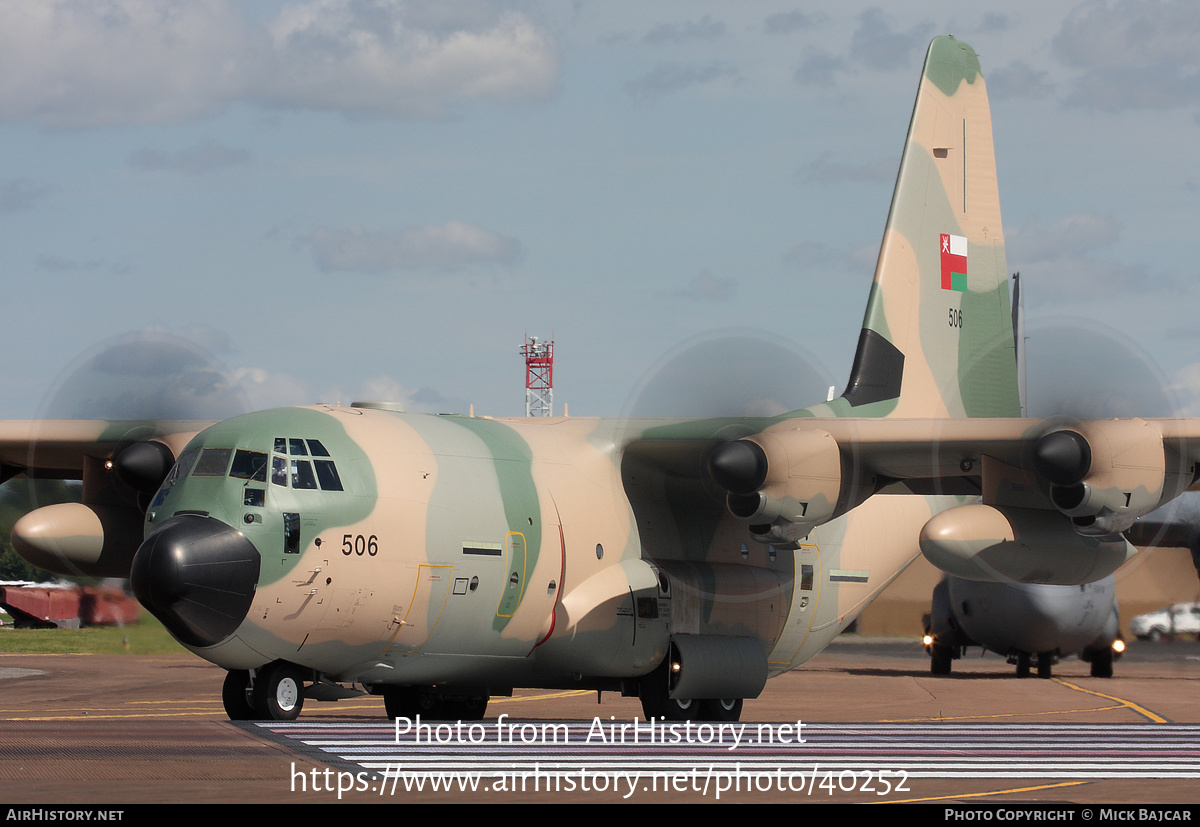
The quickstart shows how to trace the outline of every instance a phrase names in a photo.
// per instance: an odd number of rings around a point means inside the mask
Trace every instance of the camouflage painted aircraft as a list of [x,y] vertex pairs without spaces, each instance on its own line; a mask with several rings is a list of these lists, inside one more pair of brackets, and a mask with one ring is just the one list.
[[223,697],[231,718],[294,718],[305,698],[334,699],[356,684],[382,695],[390,716],[479,718],[489,698],[519,687],[584,688],[640,696],[646,716],[734,720],[767,681],[818,654],[917,554],[966,579],[1074,584],[1102,579],[1135,552],[1120,531],[1195,482],[1200,422],[1132,419],[1069,422],[1020,418],[1005,257],[987,96],[975,52],[961,41],[942,36],[929,48],[849,382],[840,398],[774,418],[684,420],[506,419],[408,414],[382,405],[318,406],[265,411],[218,422],[12,422],[0,426],[2,473],[82,478],[83,503],[37,508],[14,526],[14,546],[43,568],[130,576],[136,595],[188,649],[229,671]]

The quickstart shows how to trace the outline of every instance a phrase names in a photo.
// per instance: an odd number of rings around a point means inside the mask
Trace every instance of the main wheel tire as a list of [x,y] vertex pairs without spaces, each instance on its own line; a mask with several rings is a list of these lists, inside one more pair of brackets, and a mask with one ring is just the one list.
[[743,704],[743,699],[737,698],[735,699],[708,699],[700,702],[700,720],[708,721],[733,722],[740,720]]
[[1099,678],[1111,678],[1113,675],[1113,661],[1114,659],[1112,649],[1106,651],[1094,653],[1092,657],[1091,666],[1091,676]]
[[383,690],[386,713],[390,719],[401,718],[415,720],[418,715],[424,720],[443,720],[447,718],[445,711],[445,698],[432,687],[422,686],[387,686]]
[[260,670],[256,676],[254,692],[255,710],[258,715],[267,720],[286,721],[295,720],[300,714],[304,699],[303,670],[296,665],[283,661],[278,661]]
[[1048,679],[1052,677],[1053,656],[1049,653],[1038,653],[1037,674],[1040,679]]
[[642,702],[644,715],[649,719],[662,719],[668,721],[695,721],[700,719],[700,701],[692,699],[673,699],[666,697],[664,692],[664,697],[657,699],[652,703],[648,704],[645,697]]
[[934,643],[931,647],[931,674],[936,675],[950,675],[952,668],[952,650],[948,647]]
[[443,715],[447,720],[478,721],[483,719],[490,698],[486,695],[469,696],[448,698],[443,702]]
[[639,690],[643,711],[647,720],[688,721],[697,720],[700,713],[700,704],[699,700],[683,699],[673,699],[669,697],[668,662],[666,658],[660,665],[640,680]]
[[1017,659],[1016,673],[1018,678],[1026,678],[1030,676],[1031,662],[1031,657],[1030,653],[1024,652],[1018,652]]
[[222,699],[224,708],[229,718],[234,721],[253,720],[256,716],[256,712],[247,695],[250,679],[248,670],[229,670],[225,678],[222,689]]

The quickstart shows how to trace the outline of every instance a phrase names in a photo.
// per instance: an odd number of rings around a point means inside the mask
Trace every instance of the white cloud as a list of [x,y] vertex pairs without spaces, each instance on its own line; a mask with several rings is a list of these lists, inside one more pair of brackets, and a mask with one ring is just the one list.
[[155,171],[173,171],[197,176],[220,171],[228,168],[247,164],[253,161],[253,155],[245,150],[226,146],[210,140],[174,151],[163,151],[146,148],[134,152],[129,159],[130,166],[139,169]]
[[8,121],[30,121],[48,126],[69,127],[138,122],[168,122],[216,115],[241,90],[248,33],[244,17],[234,4],[220,0],[190,3],[170,3],[163,0],[90,0],[86,2],[1,0],[0,11],[0,117]]
[[1164,61],[1194,65],[1197,61],[1196,43],[1200,33],[1200,6],[1189,0],[1126,0],[1112,4],[1092,0],[1078,6],[1067,16],[1053,42],[1056,54],[1066,63],[1086,68],[1102,66],[1118,67]]
[[1037,216],[1031,216],[1019,229],[1008,233],[1008,244],[1010,251],[1017,250],[1023,262],[1034,262],[1086,256],[1113,245],[1119,237],[1122,229],[1121,224],[1112,217],[1091,213],[1072,213],[1050,223],[1041,223]]
[[935,29],[931,24],[922,22],[912,25],[907,32],[894,31],[889,20],[880,8],[869,8],[859,16],[859,26],[852,35],[850,49],[852,57],[859,63],[880,71],[893,71],[911,65],[923,44],[928,42]]
[[287,374],[281,373],[273,373],[263,368],[243,367],[232,371],[233,377],[250,401],[252,410],[261,410],[270,408],[309,404],[317,401],[306,383]]
[[381,401],[397,404],[406,411],[429,413],[468,413],[470,409],[469,403],[465,400],[449,397],[432,388],[425,387],[413,390],[385,374],[367,378],[355,400]]
[[0,180],[0,213],[9,212],[15,212],[30,209],[51,193],[51,189],[46,185],[24,179],[14,179],[12,180]]
[[421,268],[454,267],[483,262],[512,263],[521,256],[522,246],[519,241],[461,222],[453,221],[436,226],[403,227],[372,232],[361,228],[333,229],[317,229],[302,240],[310,247],[319,268],[324,272],[343,271],[377,273]]
[[1200,64],[1195,45],[1200,34],[1200,4],[1175,0],[1148,0],[1136,3],[1127,1],[1114,4],[1091,2],[1082,4],[1068,15],[1053,42],[1056,56],[1068,65],[1086,70],[1067,99],[1068,104],[1109,110],[1126,109],[1164,109],[1200,103]]
[[710,15],[705,15],[700,21],[689,21],[677,24],[660,24],[645,35],[644,41],[651,44],[676,43],[692,40],[709,40],[725,36],[727,32],[724,23],[712,20]]
[[717,302],[727,301],[733,297],[737,287],[737,282],[732,279],[719,277],[706,268],[694,277],[680,289],[662,294],[670,297]]
[[1175,374],[1173,383],[1167,388],[1179,398],[1179,415],[1193,417],[1200,416],[1200,363],[1192,363],[1178,370]]
[[437,390],[426,387],[415,390],[386,375],[377,375],[364,380],[356,390],[350,391],[340,386],[328,386],[318,390],[309,383],[288,374],[255,367],[243,367],[233,371],[232,376],[241,391],[249,401],[251,410],[323,403],[347,406],[357,401],[389,402],[411,412],[442,413],[450,412],[463,413],[469,412],[469,403],[464,400],[445,396]]
[[828,16],[823,13],[808,14],[797,9],[789,12],[772,13],[764,20],[763,29],[764,34],[788,34],[814,28],[828,21]]
[[[355,2],[348,0],[322,0],[314,3],[287,6],[270,27],[272,71],[262,81],[259,95],[265,104],[425,118],[443,117],[448,106],[460,101],[540,99],[553,92],[559,63],[547,35],[524,16],[510,11],[498,13],[488,4],[452,4],[443,16],[417,4],[394,0]],[[456,7],[469,13],[450,16]]]
[[1054,89],[1049,72],[1036,70],[1025,61],[1017,60],[987,75],[988,94],[995,100],[1015,98],[1025,98],[1036,99],[1046,97],[1053,93]]
[[559,65],[550,36],[524,15],[471,1],[432,5],[406,0],[327,0],[287,4],[264,26],[249,20],[236,0],[178,3],[167,0],[47,0],[0,0],[0,120],[70,128],[117,124],[182,122],[215,115],[235,101],[269,107],[315,109],[399,117],[438,118],[458,104],[484,100],[508,101],[546,98],[554,91]]
[[897,173],[898,163],[894,157],[881,158],[873,162],[860,164],[848,164],[832,160],[832,152],[824,152],[815,160],[804,165],[800,171],[800,176],[804,182],[835,186],[846,183],[863,182],[877,183],[894,181]]
[[625,91],[632,96],[641,99],[653,99],[695,86],[700,86],[724,79],[736,81],[740,78],[738,71],[730,65],[717,61],[713,61],[702,65],[681,64],[677,63],[659,64],[639,77],[625,84]]
[[1007,233],[1007,261],[1011,269],[1020,271],[1030,284],[1037,283],[1037,289],[1048,294],[1110,293],[1114,294],[1151,289],[1171,289],[1172,281],[1165,277],[1148,278],[1147,268],[1144,264],[1124,262],[1107,256],[1105,251],[1114,246],[1121,236],[1122,224],[1113,217],[1091,213],[1072,213],[1052,222],[1043,224],[1033,215],[1019,229]]

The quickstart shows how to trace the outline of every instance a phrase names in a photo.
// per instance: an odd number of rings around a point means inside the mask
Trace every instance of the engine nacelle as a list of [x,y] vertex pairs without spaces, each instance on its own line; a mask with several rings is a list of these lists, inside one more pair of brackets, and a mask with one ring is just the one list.
[[1097,580],[1110,574],[1137,552],[1122,536],[1088,536],[1079,534],[1069,521],[1054,510],[997,507],[983,504],[973,504],[953,508],[936,515],[925,524],[918,538],[922,552],[931,563],[949,574],[969,580],[1077,585]]
[[795,539],[802,537],[812,528],[846,512],[871,494],[871,488],[847,482],[853,478],[834,436],[816,428],[765,432],[718,446],[709,457],[709,469],[715,481],[728,491],[727,506],[732,514],[758,528],[756,535],[765,541],[789,536]]
[[1185,491],[1195,478],[1194,468],[1185,454],[1168,454],[1160,431],[1151,423],[1138,419],[1082,422],[1072,428],[1054,431],[1040,438],[1035,447],[1034,465],[1039,474],[1050,483],[1050,498],[1056,509],[1071,517],[1078,533],[1097,536],[1119,532],[1129,528],[1137,518],[1146,514]]
[[132,508],[74,503],[65,503],[40,507],[21,517],[14,526],[12,532],[13,547],[21,557],[38,567],[57,573],[98,577],[129,577],[133,557],[143,538],[143,518],[141,513]]

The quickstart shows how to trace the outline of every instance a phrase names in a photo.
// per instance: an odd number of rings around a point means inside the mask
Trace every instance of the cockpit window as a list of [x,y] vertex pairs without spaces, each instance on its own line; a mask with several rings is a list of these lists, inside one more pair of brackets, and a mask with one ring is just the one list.
[[287,459],[275,455],[272,459],[272,465],[271,480],[272,484],[287,487]]
[[291,460],[292,471],[291,478],[292,488],[297,489],[317,489],[317,482],[310,462],[306,460]]
[[183,452],[168,475],[165,481],[165,485],[173,485],[180,480],[187,476],[199,453],[199,449],[194,449]]
[[[274,437],[274,454],[271,458],[271,482],[277,485],[291,488],[301,490],[344,491],[340,476],[332,459],[315,459],[319,457],[331,457],[321,440],[304,438]],[[295,459],[297,457],[313,457],[314,459]]]
[[206,448],[202,452],[193,472],[193,476],[225,476],[233,450],[229,448]]
[[230,477],[254,481],[265,482],[267,477],[267,454],[240,449],[236,451],[230,473]]
[[343,487],[334,462],[330,460],[322,460],[318,459],[313,461],[316,467],[316,473],[320,483],[322,490],[333,491],[342,491]]

